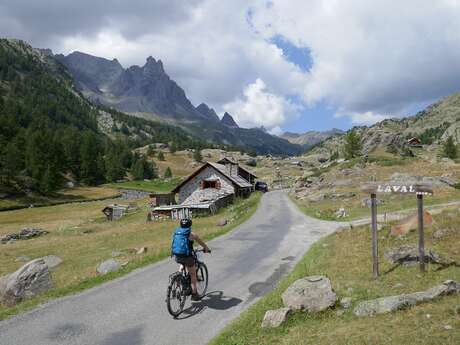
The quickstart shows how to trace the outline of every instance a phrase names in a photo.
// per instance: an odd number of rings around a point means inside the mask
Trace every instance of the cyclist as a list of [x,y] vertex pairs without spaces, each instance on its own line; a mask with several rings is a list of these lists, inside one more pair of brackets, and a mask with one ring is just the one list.
[[193,242],[196,241],[202,246],[205,253],[211,253],[211,251],[204,241],[196,234],[191,231],[192,224],[192,220],[188,219],[182,219],[180,222],[180,227],[176,229],[173,238],[172,249],[172,253],[175,257],[176,262],[185,266],[191,278],[192,294],[192,300],[196,301],[200,299],[197,293],[197,280],[195,258],[193,255]]

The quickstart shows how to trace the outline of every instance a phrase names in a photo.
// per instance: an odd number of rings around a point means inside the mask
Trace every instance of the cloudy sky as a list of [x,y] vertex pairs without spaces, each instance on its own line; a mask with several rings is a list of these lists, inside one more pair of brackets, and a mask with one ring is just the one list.
[[412,114],[441,97],[460,90],[460,0],[347,0],[256,0],[252,1],[192,0],[90,0],[71,1],[63,0],[0,0],[0,36],[27,39],[34,47],[48,47],[59,53],[68,53],[77,50],[108,58],[117,58],[126,67],[134,64],[143,65],[147,56],[151,55],[162,60],[168,74],[182,86],[195,105],[205,102],[218,112],[229,111],[240,125],[250,127],[263,125],[274,133],[286,130],[298,132],[312,129],[345,128],[360,124],[370,124],[384,118]]

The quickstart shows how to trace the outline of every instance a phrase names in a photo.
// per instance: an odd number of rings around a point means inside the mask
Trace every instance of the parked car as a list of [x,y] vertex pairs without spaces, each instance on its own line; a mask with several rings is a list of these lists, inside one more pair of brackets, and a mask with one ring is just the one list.
[[268,192],[268,186],[266,182],[261,181],[257,181],[255,185],[255,190],[263,192],[263,193]]

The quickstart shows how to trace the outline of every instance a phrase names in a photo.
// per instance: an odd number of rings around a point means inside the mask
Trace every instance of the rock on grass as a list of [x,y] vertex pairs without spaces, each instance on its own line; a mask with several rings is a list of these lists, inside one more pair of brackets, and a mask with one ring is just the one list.
[[261,326],[264,328],[274,328],[278,327],[287,320],[288,316],[291,312],[291,309],[287,308],[279,308],[281,309],[273,310],[269,310],[266,312]]
[[116,260],[112,259],[108,259],[110,260],[105,261],[98,266],[96,271],[97,271],[98,274],[104,275],[109,273],[112,272],[118,271],[121,267],[120,263]]
[[334,305],[338,298],[332,288],[330,280],[326,277],[322,276],[309,276],[295,281],[282,295],[282,299],[285,306],[293,310],[301,310],[311,312],[317,312],[322,311]]
[[33,297],[48,290],[53,287],[51,277],[48,267],[43,259],[37,259],[29,262],[13,273],[0,279],[0,301],[5,305],[11,307],[23,300],[23,299]]
[[452,280],[448,280],[441,284],[425,291],[386,297],[360,302],[354,310],[354,314],[357,316],[369,316],[377,314],[381,314],[395,311],[416,305],[417,304],[429,301],[440,296],[460,292],[460,284]]

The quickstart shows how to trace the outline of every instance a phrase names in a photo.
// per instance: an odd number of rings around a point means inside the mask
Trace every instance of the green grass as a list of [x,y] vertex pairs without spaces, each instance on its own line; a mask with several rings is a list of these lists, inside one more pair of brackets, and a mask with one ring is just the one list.
[[0,211],[3,211],[19,209],[32,205],[35,207],[39,207],[56,205],[75,202],[101,200],[118,197],[118,193],[112,189],[101,187],[79,187],[71,189],[64,190],[48,195],[41,195],[37,193],[30,195],[15,196],[14,198],[0,199]]
[[[460,294],[445,297],[405,310],[373,317],[358,318],[349,310],[340,316],[336,312],[337,308],[315,314],[299,312],[293,314],[285,324],[276,329],[262,329],[260,325],[266,310],[280,308],[282,304],[281,295],[289,285],[299,278],[312,275],[325,275],[329,277],[339,298],[352,297],[354,307],[358,301],[409,292],[420,291],[434,286],[448,279],[460,280],[460,269],[452,267],[437,272],[434,265],[429,265],[427,273],[421,274],[417,267],[404,268],[399,267],[388,273],[392,266],[383,259],[384,248],[417,243],[416,233],[411,233],[402,241],[390,237],[388,225],[379,232],[380,260],[382,272],[388,272],[376,280],[372,279],[371,249],[371,237],[368,226],[330,235],[314,245],[290,274],[280,282],[276,288],[253,305],[211,342],[212,345],[291,344],[343,345],[380,344],[410,345],[427,344],[433,345],[442,344],[452,345],[460,343]],[[448,211],[435,217],[435,226],[426,230],[426,247],[460,262],[460,253],[458,246],[460,239],[460,211]],[[449,229],[448,235],[440,240],[433,240],[432,232],[439,228]],[[453,330],[445,330],[443,325],[450,325]]]
[[[133,270],[168,257],[172,232],[177,225],[176,221],[146,222],[146,208],[139,202],[140,209],[115,222],[106,222],[100,211],[104,204],[100,203],[74,205],[63,205],[38,209],[27,209],[0,213],[0,236],[24,225],[24,219],[28,219],[27,226],[41,227],[49,231],[49,234],[32,240],[16,242],[10,245],[1,245],[0,258],[0,276],[13,272],[23,264],[15,260],[20,256],[27,256],[32,259],[48,255],[57,255],[64,260],[51,274],[55,288],[40,296],[22,302],[15,307],[9,308],[0,305],[0,320],[30,309],[51,299],[79,292],[125,274]],[[248,219],[257,209],[261,197],[261,193],[253,193],[248,199],[236,199],[234,204],[209,217],[194,218],[194,230],[206,241],[228,232]],[[124,268],[117,272],[104,276],[97,276],[95,270],[98,264],[110,258],[113,251],[121,251],[127,254],[117,259],[121,262],[129,262]],[[144,255],[136,255],[129,249],[146,245],[149,251]],[[215,226],[220,218],[227,218],[230,222],[224,227]]]
[[150,192],[164,193],[168,193],[178,185],[183,178],[178,177],[166,180],[164,179],[157,179],[150,181],[130,181],[126,182],[116,183],[107,184],[106,186],[113,188],[132,189],[142,190]]
[[[359,197],[348,200],[326,200],[315,203],[307,202],[297,199],[290,194],[290,198],[299,208],[304,213],[309,216],[323,220],[338,221],[349,221],[371,217],[371,212],[370,208],[361,206],[361,199],[369,196],[364,194]],[[417,207],[417,200],[415,195],[404,196],[402,195],[379,195],[379,199],[383,200],[384,204],[378,206],[378,214],[388,213],[414,209]],[[424,206],[434,206],[450,202],[456,200],[460,200],[460,193],[454,191],[448,195],[437,195],[424,197]],[[336,218],[335,213],[341,205],[346,209],[347,217],[341,218]]]

